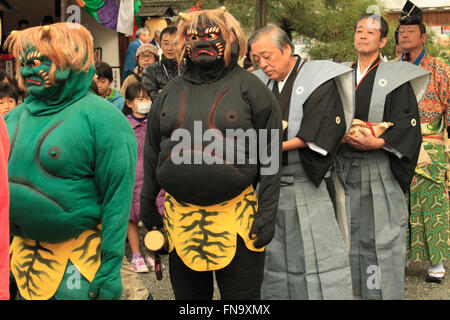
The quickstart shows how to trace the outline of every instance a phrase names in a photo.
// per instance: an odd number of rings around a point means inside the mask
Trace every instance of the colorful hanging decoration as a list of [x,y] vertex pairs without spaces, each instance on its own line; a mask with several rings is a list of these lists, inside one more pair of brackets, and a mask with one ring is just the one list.
[[139,18],[137,22],[135,15],[138,11],[141,5],[141,0],[119,0],[121,1],[113,0],[76,0],[77,4],[85,11],[94,17],[101,24],[110,29],[123,33],[128,36],[133,35],[136,29],[140,26],[141,22]]

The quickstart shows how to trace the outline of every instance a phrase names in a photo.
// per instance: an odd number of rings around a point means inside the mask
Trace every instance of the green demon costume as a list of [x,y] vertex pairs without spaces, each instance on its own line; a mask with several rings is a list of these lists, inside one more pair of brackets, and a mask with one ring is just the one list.
[[[18,60],[21,78],[30,95],[24,102],[7,115],[6,120],[11,145],[9,163],[10,213],[10,226],[13,239],[11,246],[11,270],[18,285],[20,296],[25,299],[120,299],[122,288],[120,270],[123,257],[128,218],[131,205],[137,149],[136,138],[126,119],[116,107],[88,90],[95,72],[92,59],[92,38],[84,26],[69,30],[64,22],[47,27],[35,27],[14,34],[10,40],[10,46]],[[64,41],[65,37],[68,44],[56,46],[51,42]],[[85,55],[77,65],[76,58]]]

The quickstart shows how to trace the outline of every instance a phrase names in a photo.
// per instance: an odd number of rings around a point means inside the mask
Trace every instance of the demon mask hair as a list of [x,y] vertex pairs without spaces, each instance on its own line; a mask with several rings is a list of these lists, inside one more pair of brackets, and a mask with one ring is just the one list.
[[[35,86],[39,85],[42,89],[54,86],[59,78],[69,71],[88,72],[92,67],[94,63],[93,54],[93,38],[89,31],[81,25],[68,23],[57,23],[51,25],[34,27],[26,29],[22,31],[13,31],[6,41],[4,46],[17,58],[17,74],[20,74],[19,81],[19,86],[24,89],[30,85]],[[29,77],[23,76],[29,68],[30,74],[33,73],[33,77]]]
[[189,14],[180,14],[181,20],[178,26],[177,42],[178,44],[178,61],[180,66],[184,57],[197,64],[207,66],[223,60],[226,67],[230,64],[231,59],[232,47],[238,50],[239,57],[245,56],[247,48],[245,37],[238,21],[222,7],[221,9],[195,11]]

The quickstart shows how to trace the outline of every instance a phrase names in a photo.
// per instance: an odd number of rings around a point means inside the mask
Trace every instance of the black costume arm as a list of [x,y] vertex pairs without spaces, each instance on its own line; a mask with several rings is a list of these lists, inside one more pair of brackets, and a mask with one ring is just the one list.
[[163,225],[162,218],[157,210],[156,203],[156,198],[161,188],[157,180],[156,172],[160,150],[160,130],[159,132],[160,112],[163,98],[162,96],[155,101],[150,112],[144,148],[144,160],[143,164],[144,172],[144,179],[140,199],[140,217],[145,227],[150,230],[154,227],[161,228]]
[[[259,149],[258,163],[260,168],[258,198],[258,209],[249,236],[256,235],[256,239],[254,246],[258,248],[265,246],[272,240],[275,229],[275,218],[278,206],[278,202],[280,189],[280,177],[279,168],[281,164],[282,128],[282,118],[279,105],[272,93],[268,90],[266,86],[254,77],[255,81],[250,82],[250,90],[244,93],[246,96],[252,108],[253,121],[254,127],[259,133],[261,129],[266,129],[268,133],[265,143],[267,150],[261,150],[261,143]],[[267,159],[261,158],[261,154],[268,155]],[[271,132],[277,132],[278,136],[271,136]]]
[[400,159],[394,154],[390,153],[391,170],[405,192],[408,189],[412,179],[417,162],[420,150],[420,146],[422,138],[421,131],[419,113],[416,98],[413,90],[409,82],[390,93],[386,98],[383,121],[388,121],[394,123],[394,126],[387,130],[381,137],[385,140],[387,145],[392,147],[404,156]]
[[341,140],[345,134],[346,128],[345,117],[342,103],[335,80],[331,79],[317,88],[304,103],[303,112],[304,112],[300,129],[296,136],[306,142],[312,142],[327,151],[327,155],[324,156],[308,148],[303,148],[299,149],[300,157],[303,165],[310,178],[317,187],[321,182],[332,164],[336,155]]

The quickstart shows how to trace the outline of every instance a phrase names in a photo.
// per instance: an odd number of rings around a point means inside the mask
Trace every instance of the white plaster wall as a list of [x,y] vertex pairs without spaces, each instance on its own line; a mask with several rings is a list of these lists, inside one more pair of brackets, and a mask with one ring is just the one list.
[[102,61],[103,61],[109,64],[113,67],[120,67],[119,55],[118,34],[116,31],[107,28],[102,25],[93,17],[81,10],[81,24],[87,28],[91,33],[94,39],[94,48],[101,47],[102,49]]

